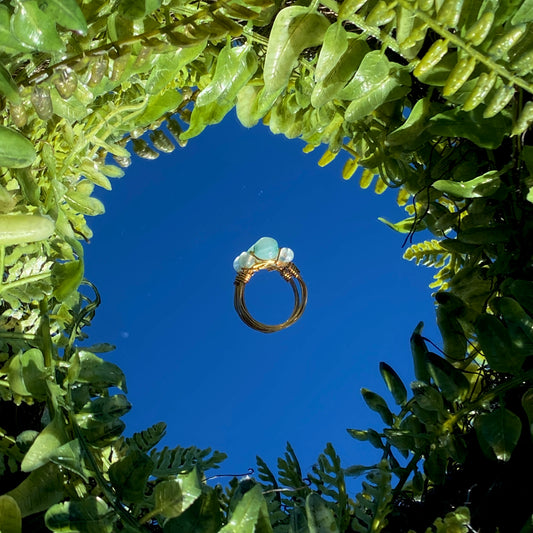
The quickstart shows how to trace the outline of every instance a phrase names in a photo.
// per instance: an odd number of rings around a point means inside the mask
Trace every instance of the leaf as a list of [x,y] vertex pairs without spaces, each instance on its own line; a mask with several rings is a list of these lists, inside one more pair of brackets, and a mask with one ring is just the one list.
[[13,80],[10,74],[4,66],[0,63],[0,94],[5,95],[10,102],[17,104],[20,102],[20,97],[18,91],[18,87]]
[[508,331],[500,320],[496,317],[485,313],[479,316],[475,324],[475,328],[479,343],[490,367],[494,370],[500,372],[519,373],[525,357],[514,348]]
[[88,443],[94,447],[98,447],[102,448],[108,446],[119,438],[125,429],[125,423],[121,420],[117,419],[113,419],[107,422],[102,422],[92,419],[88,419],[85,425],[86,427],[82,429],[82,433]]
[[268,511],[267,504],[262,494],[261,485],[257,484],[247,492],[243,496],[229,518],[227,525],[220,529],[220,533],[268,533],[272,532],[272,528],[268,519]]
[[500,146],[504,137],[510,130],[510,120],[502,114],[496,116],[488,119],[483,118],[482,108],[477,107],[472,111],[466,112],[456,108],[434,115],[429,121],[428,132],[432,135],[456,138],[463,137],[471,141],[480,147],[485,148],[494,149]]
[[33,396],[38,401],[42,401],[46,398],[47,388],[46,384],[47,374],[44,364],[44,358],[42,352],[36,348],[31,348],[25,352],[15,355],[10,361],[7,374],[9,385],[14,394],[27,397]]
[[118,4],[118,13],[128,19],[133,20],[142,18],[159,8],[161,4],[161,0],[120,0]]
[[11,32],[10,25],[10,14],[6,5],[0,4],[0,50],[8,54],[15,54],[19,52],[25,52],[29,49],[19,42]]
[[94,496],[87,496],[82,500],[73,500],[53,505],[46,513],[44,518],[46,526],[53,531],[88,533],[111,533],[113,530],[113,523],[115,519],[115,513],[110,513],[108,507],[104,500]]
[[378,432],[372,429],[363,430],[351,429],[348,428],[347,431],[350,435],[357,440],[362,441],[369,441],[371,445],[378,449],[384,449],[383,443],[380,436]]
[[464,182],[457,182],[449,180],[437,180],[431,185],[436,189],[442,192],[461,198],[477,198],[487,196],[491,196],[499,189],[500,185],[499,171],[493,170],[487,172],[480,176],[471,180]]
[[459,370],[446,360],[431,352],[427,352],[429,372],[435,383],[442,393],[445,398],[450,402],[461,401],[465,399],[469,391],[469,382],[464,373]]
[[206,39],[192,46],[184,48],[178,48],[173,52],[162,54],[154,66],[146,82],[145,87],[146,92],[150,94],[158,94],[170,83],[174,80],[180,71],[186,66],[197,58],[203,51],[208,43]]
[[87,33],[87,24],[80,8],[75,0],[38,0],[38,6],[47,16],[65,28],[71,30],[76,31],[84,35]]
[[325,501],[316,493],[313,492],[308,495],[306,499],[305,506],[309,529],[309,533],[338,533],[339,531],[333,512],[327,505]]
[[508,297],[498,297],[492,303],[493,306],[501,316],[508,329],[513,345],[526,357],[533,354],[533,320],[516,300]]
[[258,64],[255,52],[251,45],[247,44],[239,47],[225,46],[219,54],[214,76],[210,84],[199,93],[191,117],[190,128],[179,137],[183,140],[189,139],[199,134],[208,125],[219,123],[230,110],[234,107],[238,92],[251,79],[257,68]]
[[337,96],[356,71],[365,55],[370,49],[365,41],[354,36],[345,30],[341,24],[338,22],[331,25],[326,32],[315,71],[315,84],[311,96],[311,104],[317,108],[324,105]]
[[66,431],[65,423],[60,412],[52,420],[39,434],[26,454],[21,464],[21,469],[24,473],[33,471],[47,463],[55,452],[57,448],[69,441]]
[[322,44],[324,36],[330,24],[326,17],[307,7],[294,5],[282,9],[276,17],[270,35],[264,65],[264,81],[266,93],[279,94],[287,85],[292,71],[296,65],[300,54],[304,49]]
[[531,436],[533,436],[533,389],[528,389],[523,395],[521,399],[521,404],[523,409],[527,416],[530,427],[529,428]]
[[87,383],[94,388],[102,391],[110,387],[117,387],[127,393],[125,377],[121,369],[116,365],[110,362],[104,360],[92,353],[82,349],[77,353],[80,363],[80,369],[76,381],[83,383]]
[[405,234],[410,233],[414,231],[420,231],[425,229],[425,224],[421,223],[419,218],[417,221],[417,217],[412,216],[405,219],[396,223],[391,222],[382,217],[378,217],[378,220],[386,225],[395,231]]
[[96,398],[85,404],[81,410],[76,413],[76,418],[81,427],[84,427],[87,420],[93,420],[105,423],[109,422],[126,414],[131,409],[131,405],[125,395],[119,394],[117,395],[100,397]]
[[105,208],[102,202],[96,198],[75,190],[72,190],[64,196],[67,202],[75,211],[75,212],[90,216],[96,216],[105,213]]
[[429,384],[430,377],[426,362],[427,358],[428,349],[421,334],[424,324],[423,322],[419,322],[410,339],[410,343],[414,366],[414,371],[416,379]]
[[389,61],[381,51],[375,50],[365,55],[355,75],[345,88],[339,93],[338,97],[351,101],[345,113],[345,119],[350,122],[359,120],[369,115],[384,103],[398,99],[406,94],[409,90],[410,78],[406,70]]
[[434,411],[438,413],[444,413],[444,407],[442,395],[439,391],[432,386],[420,381],[415,381],[411,383],[411,388],[418,405],[423,409],[430,411]]
[[54,263],[52,270],[52,277],[54,288],[53,296],[59,301],[63,301],[75,291],[77,290],[83,278],[84,272],[84,265],[82,260],[77,260],[64,263]]
[[0,531],[3,533],[22,533],[22,518],[20,509],[15,499],[8,495],[5,494],[0,497]]
[[129,502],[138,502],[142,500],[144,495],[146,483],[153,470],[154,465],[149,456],[137,450],[130,450],[126,456],[111,464],[108,471],[109,478],[119,498],[123,499]]
[[4,126],[0,126],[0,166],[12,168],[21,168],[26,167],[32,164],[36,157],[36,153],[33,145],[28,139],[18,132],[10,128]]
[[403,406],[407,399],[407,389],[394,369],[384,362],[380,362],[379,366],[380,372],[389,390],[392,394],[396,403],[401,406]]
[[396,146],[405,145],[412,146],[415,141],[422,143],[423,141],[420,137],[426,127],[429,114],[430,105],[428,97],[417,101],[411,111],[405,122],[398,128],[387,135],[386,142],[386,146]]
[[80,476],[87,482],[93,473],[88,470],[85,465],[83,460],[84,454],[83,450],[78,439],[74,439],[58,447],[50,454],[49,459],[51,462],[78,474]]
[[392,425],[394,418],[385,401],[381,396],[365,388],[361,388],[361,393],[365,402],[369,408],[377,412],[381,417],[385,424]]
[[195,467],[191,472],[178,476],[174,479],[158,482],[154,489],[155,509],[167,519],[175,518],[181,514],[193,504],[202,495],[202,487],[200,481],[198,472]]
[[512,16],[510,21],[513,26],[533,21],[533,0],[525,0],[516,11]]
[[11,18],[11,30],[16,39],[31,49],[42,52],[56,52],[63,49],[64,45],[60,38],[56,29],[56,22],[41,10],[36,0],[15,0],[15,12]]
[[460,361],[464,359],[467,348],[467,339],[461,324],[457,318],[457,310],[444,304],[439,304],[436,311],[437,317],[437,325],[443,339],[443,345],[445,356],[453,360]]
[[218,533],[222,524],[222,515],[218,499],[215,491],[210,488],[204,488],[204,492],[195,500],[193,504],[186,509],[177,517],[166,521],[163,528],[164,533],[182,533],[187,532]]
[[508,409],[501,407],[492,412],[478,415],[475,419],[474,426],[479,443],[484,452],[490,457],[492,452],[495,457],[501,461],[508,461],[511,457],[513,451],[519,439],[522,425],[519,417]]
[[7,246],[15,244],[21,244],[35,242],[45,240],[53,234],[55,229],[55,224],[53,220],[46,216],[23,214],[10,214],[6,215],[0,215],[0,245]]

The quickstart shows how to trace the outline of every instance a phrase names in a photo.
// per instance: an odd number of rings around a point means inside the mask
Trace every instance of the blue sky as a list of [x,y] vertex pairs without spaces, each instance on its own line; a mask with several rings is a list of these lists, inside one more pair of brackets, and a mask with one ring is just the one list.
[[[132,410],[125,418],[127,436],[162,420],[168,424],[167,435],[161,445],[211,447],[228,453],[229,458],[216,473],[240,473],[255,465],[255,455],[261,456],[273,468],[290,440],[306,472],[329,441],[334,444],[345,465],[374,463],[377,457],[370,445],[354,441],[345,428],[382,428],[381,418],[365,406],[359,391],[363,386],[383,395],[393,405],[380,376],[378,362],[387,361],[408,384],[413,378],[408,338],[420,319],[426,323],[425,334],[439,343],[429,283],[434,271],[402,260],[404,238],[376,220],[379,215],[394,221],[404,218],[404,211],[396,205],[394,190],[377,197],[371,190],[360,190],[357,177],[345,182],[341,176],[344,153],[324,169],[316,164],[323,150],[304,155],[302,141],[275,136],[263,124],[247,131],[231,114],[219,125],[210,127],[184,147],[150,162],[135,156],[124,178],[114,181],[114,191],[96,193],[106,206],[106,214],[88,221],[95,235],[86,249],[86,275],[100,290],[103,302],[89,331],[90,342],[111,342],[118,350],[105,355],[125,371]],[[271,236],[295,251],[295,260],[309,289],[308,307],[300,321],[284,331],[266,335],[244,326],[233,309],[233,258],[263,236]],[[256,274],[246,290],[248,308],[257,319],[267,322],[283,322],[292,307],[291,290],[276,272]]]

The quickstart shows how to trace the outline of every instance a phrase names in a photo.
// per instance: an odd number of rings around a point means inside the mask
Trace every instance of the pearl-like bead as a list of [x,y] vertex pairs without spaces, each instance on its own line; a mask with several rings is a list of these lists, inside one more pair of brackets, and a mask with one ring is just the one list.
[[243,252],[238,256],[236,257],[233,263],[233,268],[238,272],[244,269],[252,267],[256,260],[249,252]]
[[286,247],[282,247],[284,248],[281,248],[279,253],[278,260],[283,263],[288,263],[293,261],[294,257],[294,253],[292,249]]

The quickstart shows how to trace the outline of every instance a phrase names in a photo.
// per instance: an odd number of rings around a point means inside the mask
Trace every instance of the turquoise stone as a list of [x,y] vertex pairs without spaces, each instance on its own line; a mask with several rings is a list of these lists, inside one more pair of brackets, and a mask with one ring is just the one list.
[[236,257],[233,263],[233,266],[236,271],[239,272],[244,269],[249,268],[255,263],[255,259],[250,253],[246,252],[242,252],[239,256]]
[[278,256],[279,249],[277,241],[275,239],[268,237],[261,237],[248,251],[253,253],[257,258],[263,260],[276,259]]
[[284,247],[280,249],[278,260],[283,263],[288,263],[293,261],[294,257],[294,253],[292,249],[285,247]]

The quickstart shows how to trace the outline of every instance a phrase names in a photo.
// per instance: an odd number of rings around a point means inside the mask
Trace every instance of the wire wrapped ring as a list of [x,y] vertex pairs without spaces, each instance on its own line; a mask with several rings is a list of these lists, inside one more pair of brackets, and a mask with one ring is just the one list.
[[[295,323],[303,315],[307,302],[307,288],[296,265],[292,262],[293,252],[287,248],[277,249],[277,242],[273,239],[265,237],[257,242],[248,252],[244,252],[235,259],[234,266],[237,271],[235,280],[234,305],[239,316],[244,323],[255,330],[265,333],[272,333],[288,327]],[[244,293],[246,285],[254,274],[261,270],[278,271],[282,278],[290,284],[294,294],[294,305],[291,315],[285,322],[274,325],[264,324],[254,319],[249,312],[246,306]],[[268,253],[264,252],[265,242],[271,246]],[[265,259],[264,256],[272,256]]]

